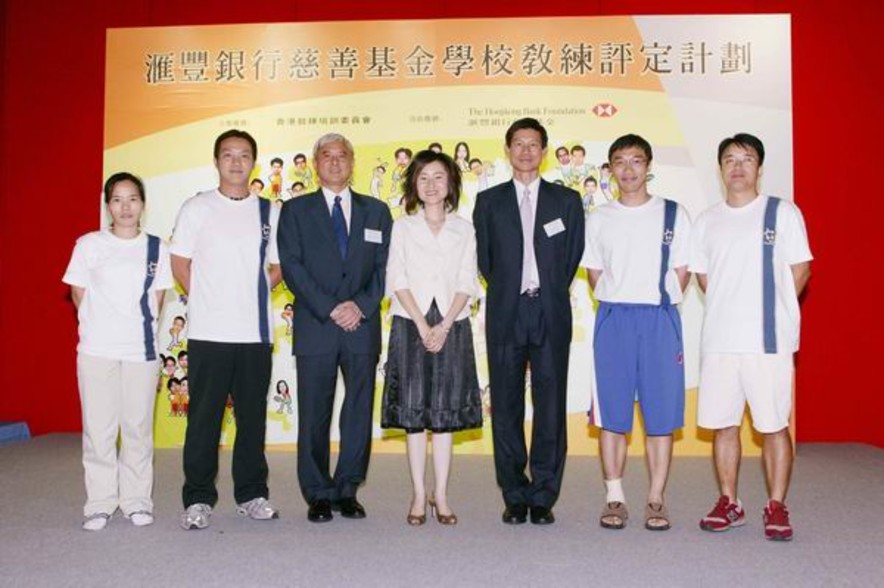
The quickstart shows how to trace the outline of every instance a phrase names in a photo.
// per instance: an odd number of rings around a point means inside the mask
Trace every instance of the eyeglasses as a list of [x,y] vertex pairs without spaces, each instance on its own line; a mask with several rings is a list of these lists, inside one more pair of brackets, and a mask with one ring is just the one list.
[[613,168],[620,168],[631,167],[629,168],[643,167],[647,165],[647,159],[639,157],[640,158],[632,158],[628,159],[624,158],[616,158],[612,163]]
[[726,156],[722,161],[722,165],[725,167],[730,167],[741,166],[745,165],[754,166],[758,164],[758,160],[755,156],[747,155],[749,156],[742,157]]

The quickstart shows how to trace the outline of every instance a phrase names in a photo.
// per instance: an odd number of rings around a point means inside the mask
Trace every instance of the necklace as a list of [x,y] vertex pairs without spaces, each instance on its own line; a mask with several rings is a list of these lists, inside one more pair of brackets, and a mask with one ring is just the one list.
[[221,195],[230,200],[235,201],[241,201],[247,199],[251,194],[247,191],[246,194],[242,196],[231,196],[227,194],[220,190],[220,188],[219,187],[218,191]]

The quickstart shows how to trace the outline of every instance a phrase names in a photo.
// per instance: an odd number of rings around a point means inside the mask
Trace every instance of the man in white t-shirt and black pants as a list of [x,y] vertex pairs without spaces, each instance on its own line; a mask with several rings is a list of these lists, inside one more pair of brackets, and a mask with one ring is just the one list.
[[599,521],[602,527],[621,530],[629,517],[621,481],[627,456],[627,436],[632,430],[635,400],[640,404],[646,435],[646,448],[651,479],[644,511],[644,526],[649,530],[660,531],[670,529],[669,515],[663,499],[671,461],[674,431],[683,427],[685,391],[682,325],[678,307],[689,279],[688,264],[691,225],[686,211],[674,201],[648,194],[647,183],[653,156],[651,145],[639,135],[629,134],[616,139],[609,149],[609,161],[620,188],[620,198],[595,208],[588,216],[583,266],[588,269],[589,281],[600,304],[596,316],[594,335],[595,376],[591,422],[601,429],[600,446],[606,490],[606,503]]
[[726,200],[712,206],[698,217],[693,233],[690,267],[706,295],[704,324],[702,334],[698,414],[698,426],[715,430],[714,459],[721,496],[711,512],[699,522],[701,529],[720,532],[745,523],[745,515],[737,494],[737,480],[741,456],[740,426],[746,402],[749,406],[754,427],[764,438],[762,453],[769,498],[763,514],[765,538],[772,540],[790,541],[794,534],[784,502],[790,480],[793,452],[788,426],[792,407],[793,354],[798,350],[800,322],[798,298],[810,277],[809,263],[812,259],[802,214],[792,202],[758,194],[758,186],[765,154],[762,142],[752,135],[741,133],[722,141],[717,152],[721,174],[726,190]]
[[228,393],[233,399],[237,429],[233,453],[234,496],[239,514],[258,520],[278,519],[278,513],[268,501],[268,468],[264,452],[268,387],[271,375],[272,328],[270,291],[280,280],[279,259],[275,243],[279,208],[249,192],[249,177],[257,156],[257,143],[248,133],[233,129],[220,134],[214,145],[214,162],[220,176],[219,188],[194,195],[181,206],[170,246],[174,277],[188,294],[188,344],[190,400],[183,458],[185,481],[182,494],[185,511],[180,522],[185,529],[206,528],[218,497],[215,483],[218,467],[218,444]]

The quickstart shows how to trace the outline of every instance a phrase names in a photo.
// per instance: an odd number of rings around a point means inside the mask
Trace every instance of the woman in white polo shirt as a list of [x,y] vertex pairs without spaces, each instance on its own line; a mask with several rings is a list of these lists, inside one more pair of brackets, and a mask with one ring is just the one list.
[[[63,280],[71,286],[71,295],[78,312],[79,330],[77,369],[83,421],[83,459],[87,497],[83,529],[93,531],[102,530],[118,508],[136,527],[153,523],[152,485],[153,481],[153,419],[159,368],[157,348],[157,321],[165,289],[173,286],[168,251],[161,239],[140,230],[140,221],[145,202],[143,182],[131,173],[121,172],[111,176],[104,185],[104,199],[112,221],[109,229],[87,233],[78,239]],[[119,453],[117,447],[118,434],[121,438]]]
[[451,156],[427,150],[416,155],[404,174],[402,205],[405,212],[393,225],[386,275],[386,289],[391,298],[392,326],[389,343],[382,406],[381,427],[402,428],[407,432],[407,450],[414,494],[407,518],[408,525],[422,525],[426,520],[427,493],[424,480],[426,466],[427,430],[431,431],[436,485],[429,504],[439,522],[448,525],[457,524],[457,519],[447,503],[447,487],[452,451],[452,432],[482,426],[482,404],[476,369],[468,302],[477,295],[477,269],[475,232],[471,223],[456,213],[461,187],[460,171]]

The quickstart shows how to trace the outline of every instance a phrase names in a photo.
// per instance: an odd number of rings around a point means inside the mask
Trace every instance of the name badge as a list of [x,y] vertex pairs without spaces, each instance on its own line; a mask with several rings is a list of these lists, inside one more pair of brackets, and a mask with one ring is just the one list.
[[366,228],[364,232],[364,238],[365,242],[381,244],[383,243],[382,232],[378,230]]
[[543,227],[546,233],[547,237],[552,237],[566,230],[565,226],[561,218],[558,218],[543,225]]

